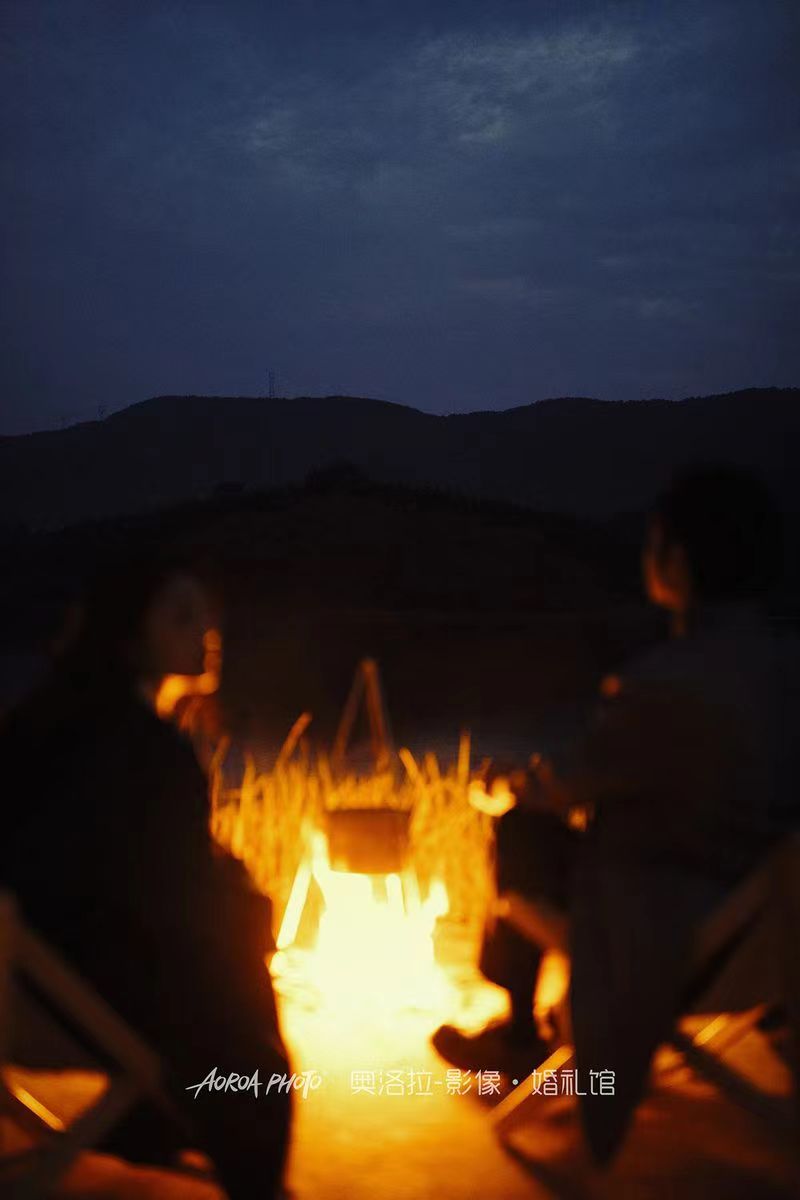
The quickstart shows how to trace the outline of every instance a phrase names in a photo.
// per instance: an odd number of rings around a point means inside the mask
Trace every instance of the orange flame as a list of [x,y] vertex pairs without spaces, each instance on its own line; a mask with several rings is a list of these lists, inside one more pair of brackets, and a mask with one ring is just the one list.
[[211,628],[204,635],[204,669],[202,674],[196,676],[176,675],[168,675],[163,679],[156,696],[156,711],[163,720],[171,719],[180,700],[187,696],[205,696],[212,695],[218,690],[221,670],[222,648],[221,634],[217,629]]

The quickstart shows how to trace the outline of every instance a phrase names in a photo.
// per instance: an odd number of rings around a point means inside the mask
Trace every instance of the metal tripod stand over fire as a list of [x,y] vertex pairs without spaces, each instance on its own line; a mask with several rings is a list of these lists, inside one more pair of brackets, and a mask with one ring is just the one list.
[[[294,879],[278,936],[272,971],[280,976],[292,956],[303,955],[303,972],[323,1003],[344,1012],[409,1007],[434,1007],[445,997],[445,977],[435,962],[433,936],[436,920],[449,910],[446,890],[441,880],[432,880],[423,899],[409,853],[410,811],[385,808],[351,808],[328,808],[321,825],[307,832],[306,849]],[[393,754],[377,668],[372,659],[360,663],[339,727],[332,756],[333,768],[341,773],[360,704],[365,702],[376,771],[390,770]],[[314,947],[303,952],[295,943],[313,888],[321,895],[321,908]]]

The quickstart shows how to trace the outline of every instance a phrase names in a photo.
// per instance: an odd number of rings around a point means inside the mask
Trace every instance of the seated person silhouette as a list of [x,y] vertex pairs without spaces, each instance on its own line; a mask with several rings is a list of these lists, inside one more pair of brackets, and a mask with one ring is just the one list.
[[[785,831],[798,826],[796,730],[800,673],[797,638],[772,631],[763,604],[782,556],[779,522],[769,495],[757,479],[734,468],[707,468],[685,472],[659,497],[650,515],[641,563],[648,599],[670,611],[673,635],[604,681],[596,709],[565,770],[538,756],[508,777],[513,805],[497,822],[496,860],[498,893],[513,891],[562,912],[571,960],[571,1015],[579,1066],[582,1045],[606,1060],[584,1063],[591,1069],[617,1068],[623,1122],[644,1090],[651,1054],[674,1020],[690,938],[701,921]],[[463,1069],[498,1069],[522,1079],[546,1057],[550,1048],[538,1035],[530,1011],[543,951],[498,917],[488,919],[479,963],[485,976],[509,991],[511,1017],[471,1037],[448,1025],[436,1031],[433,1044],[445,1059]],[[569,815],[580,814],[588,826],[582,833]]]
[[[189,570],[164,556],[144,554],[101,573],[86,595],[77,629],[62,649],[51,678],[2,722],[0,738],[4,775],[0,885],[15,893],[24,917],[158,1053],[165,1069],[167,1089],[190,1131],[190,1143],[207,1153],[231,1198],[278,1195],[288,1140],[290,1103],[285,1092],[275,1090],[255,1104],[252,1092],[186,1091],[216,1068],[221,1075],[259,1073],[262,1084],[288,1070],[265,955],[270,948],[270,903],[252,889],[243,867],[211,841],[206,780],[188,739],[157,715],[155,701],[162,680],[169,674],[189,676],[202,673],[209,604],[203,587]],[[112,1136],[108,1147],[133,1158],[158,1158],[187,1145],[187,1133],[163,1129],[152,1113],[140,1109]]]

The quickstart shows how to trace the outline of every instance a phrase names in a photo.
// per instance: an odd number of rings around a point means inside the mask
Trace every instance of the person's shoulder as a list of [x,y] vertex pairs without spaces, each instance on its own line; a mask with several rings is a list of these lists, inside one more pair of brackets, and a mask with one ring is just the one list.
[[[779,654],[780,639],[764,615],[755,607],[743,605],[724,605],[701,614],[685,636],[664,639],[627,662],[620,676],[631,683],[665,682],[696,678],[723,669],[728,664],[735,664],[740,669],[750,663],[764,663]],[[787,635],[784,653],[792,658],[798,640]]]
[[636,726],[662,722],[673,723],[678,719],[690,722],[699,720],[703,709],[715,692],[714,671],[710,672],[702,650],[692,638],[675,638],[661,641],[627,661],[617,673],[604,677],[600,689],[600,712],[605,714],[606,720],[630,723]]
[[696,654],[687,639],[665,639],[627,661],[617,674],[605,678],[602,689],[603,694],[612,697],[663,685],[673,684],[691,677],[696,667]]
[[142,734],[152,742],[153,747],[158,749],[164,757],[169,759],[179,766],[183,766],[202,774],[202,769],[199,764],[192,742],[186,734],[170,721],[162,718],[149,706],[141,704],[139,719],[142,724]]
[[149,772],[156,771],[192,775],[203,779],[203,773],[191,743],[175,726],[161,718],[147,703],[134,695],[120,700],[100,720],[97,727],[97,748],[100,753],[121,759],[126,758],[132,767]]
[[606,682],[601,690],[606,698],[618,697],[622,706],[685,709],[686,719],[699,720],[703,713],[727,711],[752,715],[766,711],[775,698],[800,696],[800,640],[792,630],[777,630],[760,614],[726,613],[720,619],[701,624],[684,637],[667,640],[654,646],[627,663],[613,688]]

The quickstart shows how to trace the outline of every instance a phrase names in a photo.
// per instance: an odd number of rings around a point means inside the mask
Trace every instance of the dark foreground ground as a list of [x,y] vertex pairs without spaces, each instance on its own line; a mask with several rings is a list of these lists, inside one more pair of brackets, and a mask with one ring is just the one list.
[[[447,1094],[447,1067],[429,1046],[429,1035],[444,1011],[364,1011],[332,1013],[297,993],[282,998],[281,1011],[295,1070],[320,1072],[322,1086],[297,1102],[287,1182],[292,1200],[549,1200],[733,1200],[788,1200],[799,1193],[790,1143],[698,1081],[674,1058],[661,1058],[652,1086],[616,1163],[606,1172],[594,1168],[587,1158],[572,1100],[553,1099],[537,1118],[523,1122],[503,1147],[493,1133],[489,1117],[494,1100],[477,1096],[475,1084],[462,1094]],[[224,1200],[214,1185],[88,1153],[74,1166],[57,1195],[82,1200]],[[449,1008],[467,1022],[479,1023],[489,1011],[499,1011],[497,992],[451,962],[450,976],[460,990]],[[37,1079],[36,1089],[63,1117],[76,1110],[99,1081],[88,1076]],[[402,1094],[380,1096],[353,1089],[353,1070],[389,1073],[393,1069],[429,1077],[430,1096],[405,1085]],[[782,1090],[788,1081],[777,1076],[765,1045],[753,1039],[737,1051],[737,1065]]]

